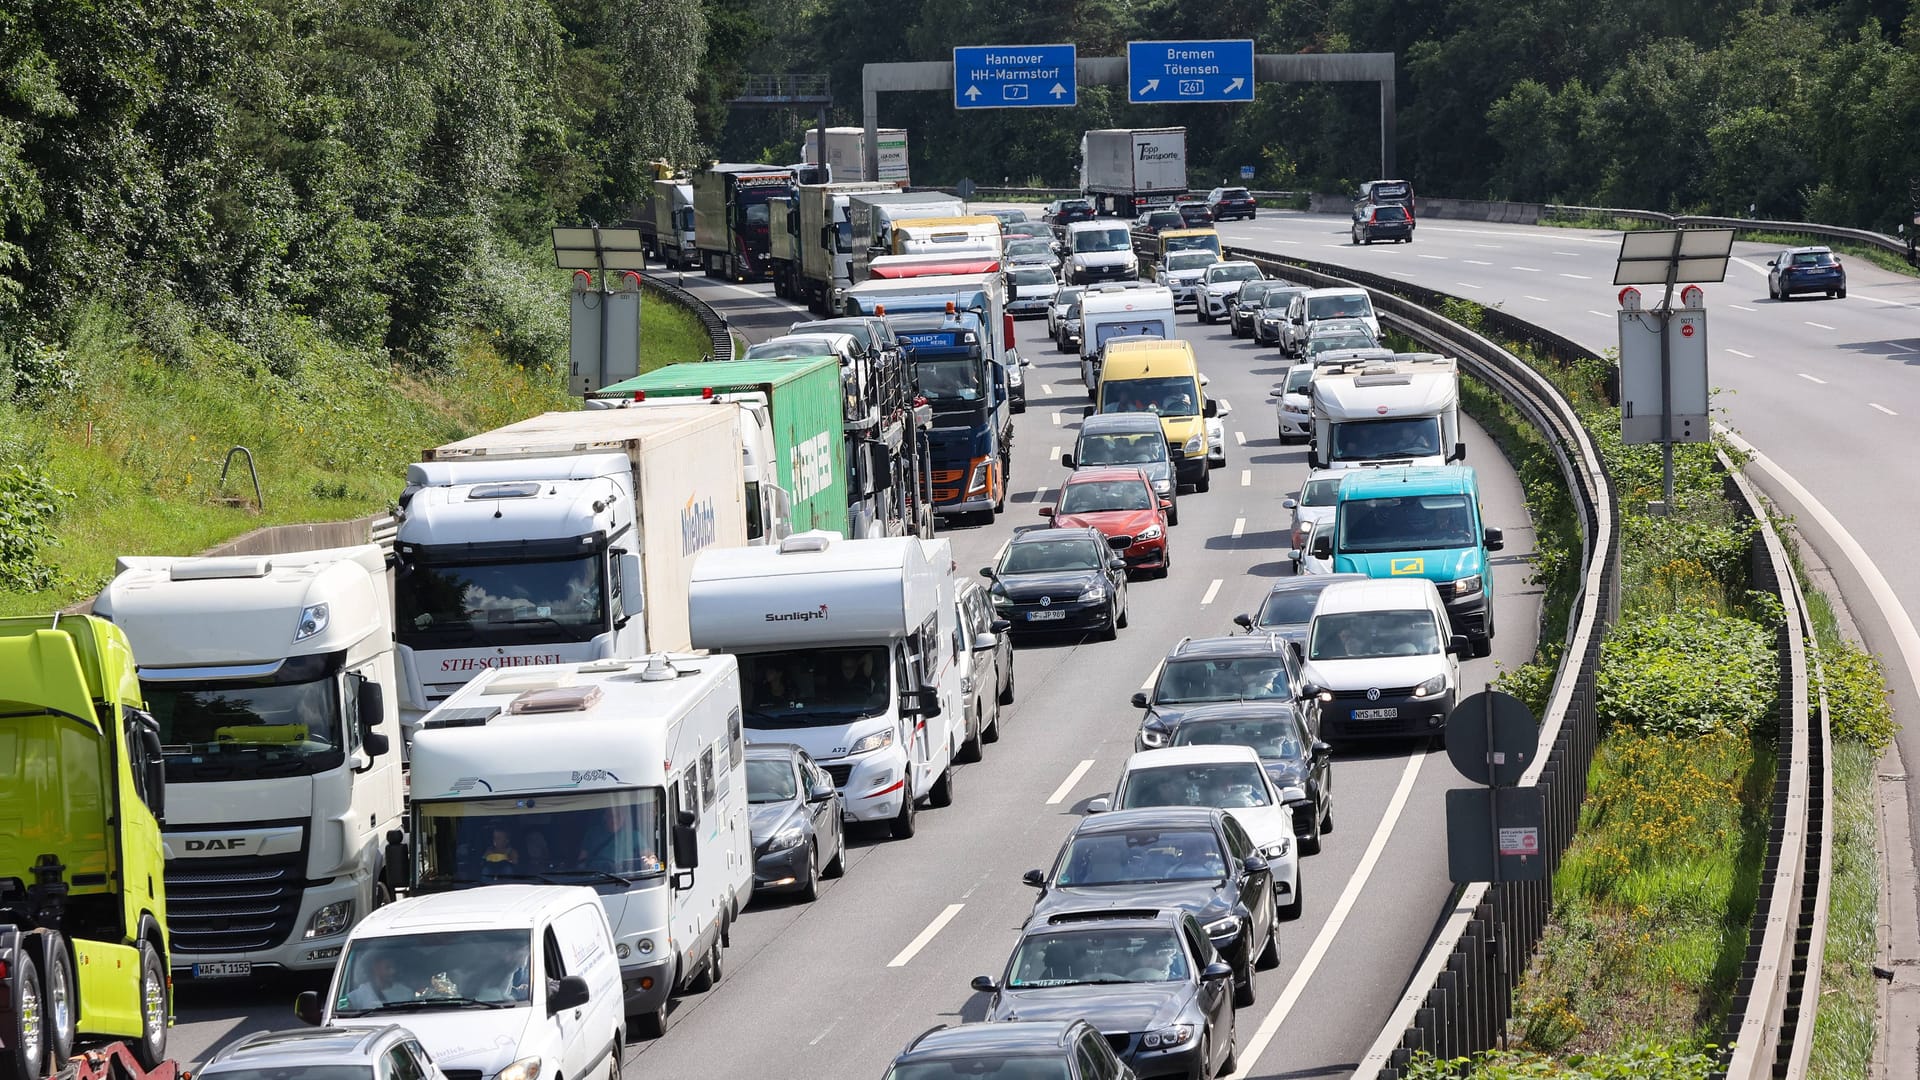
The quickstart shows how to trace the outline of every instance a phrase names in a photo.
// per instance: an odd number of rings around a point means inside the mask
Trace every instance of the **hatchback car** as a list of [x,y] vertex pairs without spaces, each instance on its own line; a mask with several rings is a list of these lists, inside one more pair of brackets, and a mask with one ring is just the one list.
[[1002,254],[1007,267],[1040,266],[1056,273],[1061,263],[1060,257],[1053,241],[1041,237],[1008,241]]
[[1018,533],[1005,546],[996,566],[981,569],[981,575],[992,580],[990,595],[996,616],[1011,621],[1010,633],[1041,631],[1092,631],[1110,641],[1127,623],[1126,561],[1095,528],[1051,528]]
[[1320,852],[1322,833],[1331,828],[1331,748],[1306,731],[1290,703],[1264,702],[1260,703],[1227,703],[1191,710],[1172,728],[1170,746],[1231,745],[1252,747],[1293,816],[1295,837],[1304,856]]
[[1055,505],[1038,507],[1040,516],[1052,518],[1057,527],[1089,527],[1099,530],[1114,549],[1122,551],[1129,571],[1153,571],[1162,578],[1170,571],[1170,551],[1167,514],[1173,503],[1157,495],[1147,474],[1139,467],[1125,466],[1100,469],[1078,469],[1062,486]]
[[1235,615],[1233,622],[1251,634],[1274,634],[1289,642],[1297,642],[1304,650],[1307,632],[1318,598],[1324,589],[1335,582],[1367,580],[1366,575],[1354,573],[1283,577],[1273,583],[1267,596],[1255,612]]
[[817,898],[820,879],[841,877],[845,870],[845,839],[842,823],[842,801],[834,781],[801,747],[786,743],[752,743],[745,753],[750,832],[755,854],[754,893],[792,893],[808,903]]
[[1140,1077],[1209,1077],[1234,1068],[1235,1015],[1231,990],[1232,968],[1218,954],[1192,915],[1177,910],[1064,912],[1031,919],[1023,929],[999,982],[984,974],[971,981],[974,991],[990,995],[986,1013],[989,1021],[1083,1018],[1107,1035],[1110,1044]]
[[962,683],[969,715],[969,743],[963,747],[964,760],[978,761],[982,743],[997,742],[1001,734],[1002,707],[1014,701],[1013,653],[1008,621],[996,615],[985,585],[968,579],[956,582],[957,629],[961,639]]
[[1239,218],[1253,219],[1257,217],[1257,204],[1250,192],[1245,187],[1218,187],[1209,192],[1206,198],[1206,205],[1215,221]]
[[1067,306],[1085,292],[1086,286],[1058,286],[1049,300],[1046,312],[1048,337],[1057,339],[1059,324]]
[[[1061,310],[1053,335],[1056,351],[1061,352],[1078,352],[1082,343],[1082,302],[1086,293],[1082,292],[1067,302]],[[1072,287],[1085,289],[1079,286]]]
[[1065,226],[1074,222],[1094,220],[1096,213],[1091,203],[1083,198],[1069,198],[1051,201],[1043,213],[1043,221],[1055,227],[1056,233],[1063,231]]
[[1104,1034],[1083,1019],[1063,1020],[1015,1020],[936,1027],[916,1037],[893,1061],[882,1080],[978,1080],[982,1078],[1009,1080],[1136,1080],[1136,1073],[1117,1057]]
[[987,215],[995,218],[1000,221],[1003,234],[1014,226],[1023,226],[1031,223],[1027,210],[1014,208],[984,211]]
[[1768,289],[1770,299],[1785,300],[1799,294],[1823,294],[1830,298],[1845,298],[1847,294],[1846,274],[1838,256],[1825,246],[1812,246],[1785,250],[1768,262]]
[[1187,227],[1184,218],[1177,209],[1151,210],[1137,217],[1132,226],[1135,231],[1157,235],[1163,231]]
[[1052,270],[1039,265],[1015,265],[1004,273],[1008,288],[1007,312],[1016,316],[1045,316],[1059,288],[1059,282]]
[[1130,909],[1177,907],[1195,916],[1217,950],[1235,969],[1235,1005],[1240,1008],[1254,1003],[1253,971],[1279,965],[1274,895],[1269,867],[1243,828],[1226,810],[1200,807],[1153,807],[1084,817],[1065,841],[1050,871],[1029,869],[1022,881],[1041,891],[1030,917],[1095,908]]
[[1216,262],[1207,267],[1196,286],[1196,313],[1200,322],[1210,323],[1229,317],[1228,301],[1245,282],[1261,280],[1265,275],[1256,264],[1244,261]]
[[1307,683],[1301,673],[1300,658],[1277,635],[1231,636],[1181,639],[1163,660],[1151,689],[1133,693],[1132,706],[1144,710],[1135,746],[1142,750],[1166,746],[1170,730],[1188,710],[1221,702],[1256,701],[1290,701],[1300,708],[1310,731],[1318,731],[1317,687]]
[[1283,500],[1282,507],[1292,512],[1290,538],[1292,547],[1304,547],[1307,542],[1307,533],[1315,522],[1331,520],[1335,512],[1343,470],[1321,470],[1310,474],[1306,482],[1298,493]]
[[1235,337],[1245,337],[1253,335],[1265,296],[1271,291],[1288,287],[1289,283],[1277,280],[1260,279],[1243,282],[1237,291],[1229,296],[1227,311],[1229,325]]
[[1391,240],[1397,242],[1410,242],[1413,236],[1413,219],[1404,206],[1365,203],[1355,206],[1350,234],[1352,244],[1371,244],[1377,240]]
[[1174,468],[1162,425],[1156,415],[1140,413],[1115,413],[1089,415],[1081,423],[1074,450],[1062,455],[1062,464],[1071,469],[1095,469],[1122,466],[1138,468],[1145,473],[1156,495],[1171,504],[1166,512],[1168,525],[1177,526],[1179,522],[1178,496]]
[[1312,432],[1311,407],[1311,384],[1315,368],[1312,364],[1298,364],[1290,367],[1284,380],[1276,387],[1277,423],[1278,437],[1281,444],[1308,441]]
[[411,1031],[397,1024],[361,1028],[328,1027],[248,1034],[219,1050],[193,1073],[228,1080],[258,1080],[277,1077],[286,1080],[447,1080],[442,1071]]
[[1378,341],[1365,325],[1355,320],[1325,320],[1319,324],[1311,325],[1301,350],[1301,357],[1310,364],[1318,362],[1325,354],[1355,350],[1379,348]]

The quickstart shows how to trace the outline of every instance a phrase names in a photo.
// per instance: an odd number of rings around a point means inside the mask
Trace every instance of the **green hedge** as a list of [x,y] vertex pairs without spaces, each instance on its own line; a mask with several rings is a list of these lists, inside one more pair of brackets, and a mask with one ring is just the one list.
[[1779,676],[1773,631],[1751,620],[1697,609],[1621,620],[1604,641],[1598,680],[1598,713],[1603,725],[1623,725],[1651,734],[1698,735],[1718,730],[1751,731],[1763,721],[1771,708]]

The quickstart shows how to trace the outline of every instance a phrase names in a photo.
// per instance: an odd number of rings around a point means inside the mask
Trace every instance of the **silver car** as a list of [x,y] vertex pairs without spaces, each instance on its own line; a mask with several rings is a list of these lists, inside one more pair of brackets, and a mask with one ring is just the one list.
[[408,1028],[394,1024],[372,1028],[324,1027],[275,1032],[259,1032],[242,1037],[214,1054],[194,1075],[225,1080],[258,1080],[262,1077],[324,1077],[339,1080],[448,1080],[444,1073]]

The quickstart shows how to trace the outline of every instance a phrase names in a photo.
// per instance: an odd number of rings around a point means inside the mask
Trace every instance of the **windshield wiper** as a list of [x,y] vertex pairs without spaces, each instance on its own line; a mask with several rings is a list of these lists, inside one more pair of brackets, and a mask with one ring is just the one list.
[[484,1001],[462,996],[447,996],[394,1002],[384,1002],[368,1010],[362,1010],[350,1015],[364,1015],[371,1012],[392,1011],[413,1011],[435,1009],[445,1007],[499,1009],[516,1007],[518,1003],[510,1002]]
[[554,878],[558,875],[592,875],[601,880],[627,885],[634,885],[634,878],[614,873],[595,869],[567,869],[565,870],[554,870],[542,875],[536,875],[542,880],[550,884],[562,883]]

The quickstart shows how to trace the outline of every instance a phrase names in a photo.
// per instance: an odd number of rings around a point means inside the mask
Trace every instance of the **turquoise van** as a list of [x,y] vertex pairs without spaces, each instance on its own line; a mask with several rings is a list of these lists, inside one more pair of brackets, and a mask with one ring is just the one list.
[[1503,530],[1484,525],[1475,473],[1471,467],[1456,465],[1353,469],[1344,474],[1336,499],[1333,528],[1316,531],[1311,555],[1330,562],[1333,573],[1362,573],[1374,578],[1421,577],[1434,581],[1446,606],[1452,633],[1467,636],[1474,656],[1487,656],[1495,630],[1489,553],[1503,548]]

